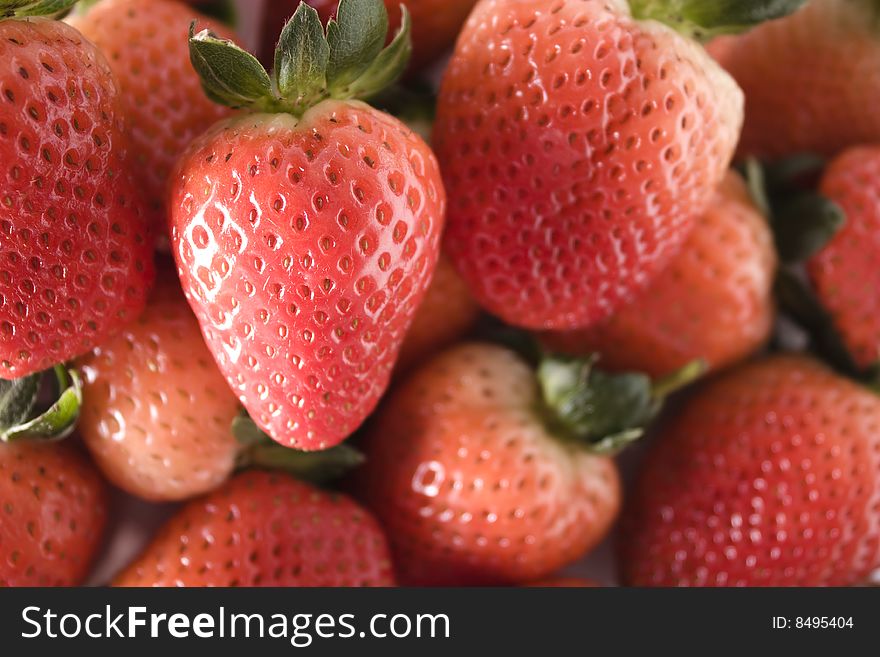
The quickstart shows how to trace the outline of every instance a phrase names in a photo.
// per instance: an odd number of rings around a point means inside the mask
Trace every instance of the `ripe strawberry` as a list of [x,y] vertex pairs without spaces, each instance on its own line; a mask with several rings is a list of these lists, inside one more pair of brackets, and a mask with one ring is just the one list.
[[366,464],[358,471],[357,488],[387,529],[399,575],[406,585],[516,584],[543,578],[582,556],[603,538],[617,514],[620,498],[619,474],[607,451],[641,435],[640,428],[656,413],[657,401],[646,378],[631,375],[612,378],[590,369],[590,363],[544,360],[538,372],[540,387],[530,367],[512,352],[500,347],[476,343],[458,346],[434,358],[396,389],[371,423],[365,440]]
[[[452,46],[468,14],[478,0],[409,0],[403,3],[396,0],[384,0],[392,29],[397,29],[401,21],[400,5],[405,4],[412,17],[413,53],[410,68],[414,70],[419,69],[433,62]],[[271,62],[274,54],[272,50],[278,33],[297,5],[296,0],[272,0],[266,8],[263,20],[263,40],[260,58],[265,64]],[[336,15],[340,0],[305,0],[312,6],[316,8],[325,24]]]
[[116,586],[393,586],[394,580],[386,540],[375,520],[357,504],[344,496],[325,492],[285,475],[252,471],[238,475],[212,494],[187,504],[160,531],[142,555],[114,580]]
[[749,364],[721,377],[704,387],[665,428],[649,457],[627,508],[620,544],[621,572],[625,583],[633,585],[723,586],[838,586],[858,583],[880,564],[880,399],[849,380],[843,379],[811,360],[798,356],[780,356]]
[[741,178],[731,172],[722,183],[710,208],[699,217],[682,250],[648,288],[607,320],[588,329],[547,334],[545,341],[555,349],[575,355],[600,354],[603,368],[619,371],[638,370],[657,376],[665,375],[699,358],[711,368],[722,368],[743,359],[758,349],[769,337],[774,318],[772,287],[777,261],[771,233],[766,220],[755,206]]
[[71,446],[63,444],[30,442],[18,442],[7,444],[0,442],[0,587],[15,586],[73,586],[82,583],[100,545],[106,520],[108,502],[104,485],[94,468]]
[[72,27],[44,18],[0,18],[0,151],[0,311],[0,378],[23,377],[84,353],[134,319],[142,309],[153,272],[151,244],[142,214],[143,208],[126,162],[118,93],[106,59]]
[[85,380],[79,431],[100,468],[113,483],[131,493],[150,500],[180,500],[209,491],[224,481],[235,467],[239,445],[230,431],[239,409],[237,399],[229,388],[204,343],[198,324],[175,279],[164,279],[153,295],[144,313],[137,322],[78,361]]
[[181,2],[174,0],[102,0],[83,14],[69,21],[104,52],[120,85],[133,156],[140,167],[145,194],[154,213],[164,221],[165,200],[170,173],[177,159],[190,143],[217,121],[230,115],[230,110],[212,102],[203,93],[198,76],[189,61],[185,36],[192,21],[196,19],[200,29],[210,29],[226,38],[233,38],[235,33],[218,22],[201,15]]
[[836,235],[808,264],[809,272],[819,300],[832,317],[837,331],[858,366],[868,368],[877,364],[880,358],[880,269],[877,264],[880,260],[880,147],[873,146],[850,149],[829,165],[820,185],[821,193],[842,208],[846,216],[846,223]]
[[447,250],[481,304],[510,324],[537,329],[575,329],[603,320],[653,280],[681,246],[696,217],[705,210],[730,161],[740,129],[743,101],[741,91],[699,45],[641,13],[634,19],[624,0],[481,0],[468,20],[442,83],[433,140],[451,201],[446,239]]
[[[370,414],[384,391],[402,340],[425,293],[437,259],[446,199],[433,154],[423,141],[399,121],[360,102],[332,98],[370,92],[398,75],[407,60],[407,25],[377,61],[387,21],[379,0],[360,0],[329,27],[326,39],[315,10],[302,4],[282,35],[274,84],[251,55],[204,32],[191,38],[192,56],[214,98],[273,112],[244,115],[221,123],[193,143],[179,164],[171,194],[172,245],[185,291],[220,368],[256,423],[279,443],[303,449],[323,449],[341,442]],[[215,86],[212,81],[229,74],[226,84]],[[363,25],[378,26],[375,34],[366,33]],[[315,77],[298,77],[305,70]],[[212,70],[214,60],[224,65]]]
[[739,153],[773,158],[806,152],[833,155],[850,146],[880,141],[880,116],[864,109],[880,104],[880,33],[877,29],[880,5],[864,0],[811,0],[803,9],[786,18],[764,24],[740,36],[722,37],[711,44],[710,50],[744,89],[746,97],[746,119]]
[[466,285],[445,255],[440,256],[430,285],[423,301],[419,307],[402,345],[396,368],[398,372],[403,372],[448,346],[467,332],[474,324],[479,313],[479,307]]

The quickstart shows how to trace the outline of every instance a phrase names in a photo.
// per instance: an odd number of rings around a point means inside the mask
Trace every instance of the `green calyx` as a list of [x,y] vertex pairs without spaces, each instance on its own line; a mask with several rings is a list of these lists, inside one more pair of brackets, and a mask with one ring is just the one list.
[[302,2],[283,29],[276,49],[274,67],[270,75],[256,58],[231,42],[220,38],[206,30],[196,34],[192,25],[189,39],[191,60],[200,77],[206,94],[215,102],[235,108],[246,108],[263,112],[286,112],[300,117],[311,107],[328,98],[341,99],[370,98],[394,82],[404,72],[411,53],[409,13],[403,8],[401,28],[388,46],[384,47],[388,30],[387,10],[382,0],[341,0],[336,19],[329,21],[325,32],[316,9]]
[[255,468],[284,471],[302,480],[317,484],[324,484],[340,478],[363,463],[365,459],[362,453],[349,445],[341,444],[323,451],[308,452],[285,447],[275,442],[256,425],[251,418],[244,414],[233,420],[232,432],[241,446],[237,462],[238,469]]
[[597,369],[595,357],[584,359],[555,356],[542,358],[538,367],[537,375],[542,394],[543,413],[551,430],[562,438],[580,444],[595,453],[610,455],[618,452],[626,446],[642,437],[647,427],[658,416],[666,397],[695,380],[705,372],[705,363],[694,361],[668,377],[654,382],[646,375],[638,373],[609,374]]
[[721,34],[733,34],[743,32],[763,22],[784,17],[799,9],[808,0],[630,0],[630,6],[634,17],[638,19],[650,19],[662,22],[679,31],[700,40],[705,40]]
[[7,18],[21,18],[43,16],[53,17],[54,16],[59,16],[70,9],[76,4],[77,0],[0,0],[0,20]]
[[[82,399],[82,382],[77,372],[59,365],[50,370],[14,380],[0,380],[0,442],[9,442],[28,439],[35,440],[60,440],[70,435],[78,421]],[[54,402],[41,404],[41,398],[49,395]]]

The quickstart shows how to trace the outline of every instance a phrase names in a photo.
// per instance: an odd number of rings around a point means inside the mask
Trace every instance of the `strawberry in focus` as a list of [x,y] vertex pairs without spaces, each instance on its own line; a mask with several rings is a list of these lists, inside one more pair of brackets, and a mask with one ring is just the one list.
[[204,343],[198,324],[181,291],[176,278],[163,277],[139,320],[77,362],[85,380],[79,432],[103,473],[115,484],[130,493],[149,500],[182,500],[211,490],[226,480],[235,466],[239,447],[230,429],[239,411],[238,401],[226,383]]
[[68,445],[33,442],[18,442],[7,444],[0,442],[0,587],[45,586],[73,586],[82,584],[100,546],[107,517],[108,498],[105,486],[94,467],[77,451]]
[[635,18],[624,0],[481,0],[468,20],[442,82],[433,140],[451,201],[445,247],[480,302],[507,323],[533,329],[578,329],[603,320],[653,280],[682,245],[696,217],[705,210],[728,167],[742,124],[743,95],[731,78],[693,41],[652,19],[656,3],[634,3]]
[[764,24],[742,35],[721,37],[710,44],[709,50],[742,87],[746,96],[746,118],[738,153],[773,159],[804,152],[832,156],[851,146],[880,141],[880,115],[865,108],[876,107],[880,101],[880,5],[870,0],[811,0],[803,8],[790,16]]
[[647,456],[638,482],[628,502],[619,543],[619,561],[623,584],[639,586],[846,586],[862,582],[880,563],[880,404],[877,396],[803,356],[778,356],[743,366],[716,379],[694,395],[657,437],[656,446]]
[[846,222],[832,240],[808,262],[808,271],[819,301],[832,317],[836,329],[857,366],[867,370],[880,362],[880,266],[880,146],[866,146],[851,149],[843,153],[828,166],[820,185],[821,193],[840,207],[846,216]]
[[192,21],[197,20],[198,29],[209,29],[225,38],[234,38],[233,32],[218,22],[202,15],[177,0],[101,0],[81,15],[74,15],[69,21],[105,54],[118,81],[134,160],[140,168],[145,195],[164,233],[165,201],[170,173],[177,159],[189,144],[213,124],[231,113],[229,109],[212,102],[203,93],[198,76],[189,61],[185,36]]
[[165,525],[140,557],[115,579],[115,586],[391,586],[395,583],[386,539],[375,520],[355,502],[341,495],[325,492],[285,475],[252,471],[237,475],[214,493],[188,503]]
[[616,371],[639,370],[656,377],[668,374],[695,360],[701,360],[711,369],[721,369],[741,360],[758,350],[768,339],[774,322],[773,283],[777,263],[772,234],[765,218],[754,204],[742,179],[732,171],[721,184],[709,209],[696,219],[696,224],[681,251],[647,289],[608,319],[586,330],[550,333],[543,337],[546,343],[558,351],[575,355],[600,354],[602,368]]
[[39,18],[0,18],[0,180],[0,258],[0,378],[21,378],[85,353],[137,317],[143,307],[153,277],[152,246],[144,216],[145,211],[127,161],[119,94],[110,68],[102,54],[73,28],[58,21]]
[[[398,120],[350,97],[372,94],[400,75],[408,53],[408,22],[381,54],[388,20],[379,0],[343,0],[338,22],[331,22],[325,34],[315,10],[303,4],[282,32],[273,82],[255,59],[232,44],[204,32],[190,37],[192,56],[211,98],[256,110],[219,124],[193,143],[178,165],[171,196],[172,245],[185,293],[198,318],[208,346],[226,378],[257,425],[282,445],[310,450],[325,449],[341,442],[365,420],[386,389],[400,346],[428,286],[438,257],[446,199],[434,156],[424,141]],[[374,34],[363,31],[364,24],[375,26]],[[225,74],[231,77],[223,84],[213,83]],[[312,49],[295,47],[307,42]]]
[[635,375],[608,376],[593,370],[589,361],[543,359],[536,374],[525,360],[506,348],[474,342],[452,348],[429,361],[393,391],[367,429],[364,444],[367,460],[357,474],[356,488],[385,527],[392,545],[398,576],[405,585],[497,585],[525,583],[546,577],[576,560],[603,539],[616,516],[620,502],[620,477],[610,453],[636,438],[657,410],[658,399],[647,378]]

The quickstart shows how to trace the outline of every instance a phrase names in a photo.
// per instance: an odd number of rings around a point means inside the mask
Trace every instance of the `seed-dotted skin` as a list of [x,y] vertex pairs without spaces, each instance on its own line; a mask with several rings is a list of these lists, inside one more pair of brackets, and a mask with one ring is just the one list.
[[441,253],[431,283],[407,333],[396,365],[395,376],[399,376],[414,366],[437,353],[461,337],[473,326],[480,312],[479,306],[471,294],[467,285],[454,268],[447,256]]
[[0,587],[49,586],[75,586],[82,583],[99,548],[106,522],[108,501],[105,487],[95,468],[75,449],[66,444],[23,443],[0,444]]
[[721,369],[745,358],[759,349],[768,339],[774,320],[772,289],[777,262],[772,235],[766,220],[753,203],[742,179],[736,173],[730,173],[720,187],[710,208],[699,217],[682,250],[648,288],[607,320],[585,330],[548,333],[543,339],[551,348],[573,355],[600,354],[603,370],[642,371],[654,377],[667,375],[695,360],[701,360],[711,369]]
[[715,39],[708,49],[743,88],[746,98],[746,117],[739,154],[773,158],[803,153],[813,153],[831,156],[849,147],[880,141],[880,115],[868,109],[880,105],[880,48],[877,5],[871,0],[811,0],[802,9],[785,18],[764,23],[742,35]]
[[624,515],[624,530],[620,538],[620,567],[624,584],[650,586],[845,586],[862,582],[880,563],[880,398],[802,356],[779,356],[744,366],[719,378],[698,392],[657,438],[656,448],[650,453]]
[[359,472],[358,489],[385,527],[392,545],[398,576],[406,585],[487,585],[524,583],[546,577],[579,558],[603,538],[617,514],[620,491],[615,462],[563,443],[549,433],[538,413],[538,392],[532,370],[511,351],[490,345],[466,344],[449,350],[428,363],[394,392],[371,425],[365,447],[367,462]]
[[370,414],[386,388],[400,345],[429,283],[438,255],[446,200],[433,154],[423,141],[396,119],[357,102],[326,101],[309,110],[299,122],[291,115],[251,115],[221,123],[197,141],[181,161],[172,196],[172,236],[183,287],[201,325],[206,341],[227,379],[254,420],[279,443],[304,449],[323,449],[343,441]]
[[696,217],[705,210],[726,170],[741,127],[743,97],[737,86],[699,46],[656,22],[634,22],[624,1],[613,0],[484,0],[477,5],[464,28],[442,83],[433,140],[451,201],[445,246],[482,305],[511,324],[536,329],[579,329],[605,318],[651,281],[680,248]]
[[360,506],[345,496],[320,490],[283,474],[249,471],[236,476],[212,494],[187,504],[166,524],[141,556],[115,579],[115,586],[227,586],[342,587],[387,587],[395,584],[387,542],[377,522]]
[[19,378],[83,354],[139,315],[153,276],[152,251],[143,215],[143,208],[127,167],[118,96],[109,67],[102,55],[73,28],[55,21],[34,19],[0,21],[0,378]]
[[96,461],[108,479],[128,492],[149,500],[164,501],[185,499],[211,490],[226,480],[234,468],[238,447],[230,427],[239,410],[239,404],[216,365],[202,338],[198,323],[180,290],[176,276],[170,277],[161,281],[139,320],[77,362],[85,379],[79,431]]
[[234,32],[217,21],[205,17],[184,4],[173,0],[102,0],[84,15],[71,19],[71,23],[100,48],[107,58],[120,86],[132,149],[150,205],[158,220],[165,221],[164,210],[169,176],[177,159],[189,144],[217,121],[230,115],[231,110],[209,100],[202,89],[199,78],[190,62],[187,36],[191,22],[197,21],[196,30],[209,29],[222,38],[235,40]]
[[820,186],[821,192],[834,201],[844,210],[847,220],[845,225],[829,243],[809,262],[808,269],[819,299],[833,317],[836,328],[858,365],[867,368],[880,362],[880,247],[880,146],[853,148],[837,158],[827,169]]

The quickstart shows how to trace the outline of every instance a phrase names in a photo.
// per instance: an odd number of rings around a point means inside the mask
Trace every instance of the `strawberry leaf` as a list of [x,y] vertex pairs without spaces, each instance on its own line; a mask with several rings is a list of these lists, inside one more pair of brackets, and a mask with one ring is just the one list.
[[190,25],[189,37],[190,57],[193,67],[199,75],[204,91],[213,101],[233,108],[250,107],[270,109],[275,100],[272,88],[272,82],[267,72],[255,57],[228,40],[222,39],[207,29],[194,34],[196,22]]
[[651,19],[666,23],[677,30],[699,39],[706,39],[716,35],[737,33],[745,31],[763,22],[784,17],[798,10],[808,0],[629,0],[633,16],[640,19]]
[[327,42],[331,52],[327,69],[328,86],[332,89],[345,88],[364,73],[382,50],[388,30],[388,15],[384,3],[367,0],[341,0],[337,17],[329,22],[327,28]]
[[369,99],[377,94],[400,78],[406,68],[412,53],[411,28],[411,20],[406,7],[402,6],[401,26],[395,37],[387,47],[383,49],[361,76],[351,83],[346,89],[337,91],[333,96],[337,98],[360,98]]
[[[0,412],[0,441],[7,442],[26,439],[59,440],[69,436],[78,421],[82,399],[82,382],[77,372],[59,365],[51,370],[25,378],[25,382],[16,386],[17,382],[2,382],[12,384],[4,391],[10,394],[0,394],[0,404],[4,405]],[[40,389],[43,381],[48,378],[55,388],[55,401],[46,409],[34,416]]]
[[5,18],[17,18],[43,16],[53,16],[60,15],[70,9],[76,4],[77,0],[0,0],[0,19]]
[[594,367],[598,358],[581,359],[551,355],[543,359],[538,368],[537,375],[542,392],[546,418],[551,430],[565,438],[587,445],[591,451],[603,454],[614,454],[630,443],[642,437],[645,429],[657,416],[667,396],[700,376],[705,369],[701,362],[692,363],[670,377],[655,383],[646,375],[639,373],[608,374]]
[[349,445],[341,444],[327,450],[310,452],[289,448],[275,442],[256,425],[251,418],[244,414],[233,420],[232,430],[233,434],[243,448],[239,455],[237,465],[239,469],[256,468],[284,471],[302,480],[318,484],[322,484],[338,479],[363,463],[365,459],[362,453]]
[[327,65],[330,59],[330,48],[324,35],[324,30],[317,10],[302,2],[283,29],[276,49],[274,73],[278,90],[281,96],[289,100],[300,112],[312,105],[325,94]]
[[820,251],[846,223],[846,215],[841,207],[829,199],[816,192],[802,192],[772,204],[772,225],[778,253],[784,263],[797,263],[804,262]]

